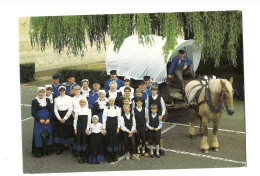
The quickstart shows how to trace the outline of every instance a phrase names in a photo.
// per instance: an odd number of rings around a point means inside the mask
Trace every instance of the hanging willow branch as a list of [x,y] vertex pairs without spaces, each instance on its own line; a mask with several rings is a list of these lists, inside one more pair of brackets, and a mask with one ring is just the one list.
[[190,12],[180,13],[128,14],[106,15],[93,15],[71,16],[49,17],[32,17],[30,21],[30,38],[32,47],[38,46],[44,52],[46,45],[52,44],[54,51],[60,52],[67,48],[68,54],[73,53],[75,56],[80,54],[82,57],[87,46],[86,43],[87,37],[91,46],[96,45],[99,52],[103,43],[105,49],[106,47],[105,37],[109,36],[114,44],[114,51],[119,51],[123,43],[124,39],[136,33],[139,39],[139,43],[146,44],[152,44],[153,40],[149,35],[154,34],[162,36],[167,41],[162,49],[164,53],[165,61],[169,58],[169,54],[174,51],[177,41],[176,39],[184,34],[196,40],[196,42],[202,49],[202,59],[206,62],[213,59],[215,67],[219,66],[221,60],[228,60],[235,68],[237,65],[237,53],[242,34],[242,15],[241,11],[220,11],[216,12]]

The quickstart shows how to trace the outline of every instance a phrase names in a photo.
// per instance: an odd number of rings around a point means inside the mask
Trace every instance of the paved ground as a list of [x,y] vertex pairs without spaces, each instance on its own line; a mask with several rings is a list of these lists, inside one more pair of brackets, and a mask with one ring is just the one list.
[[[24,173],[49,173],[72,172],[106,171],[136,170],[167,169],[196,168],[212,168],[235,167],[246,167],[246,151],[245,128],[244,102],[238,101],[235,102],[235,106],[236,110],[233,116],[228,116],[225,111],[219,126],[219,132],[218,137],[220,145],[220,152],[211,152],[208,154],[201,153],[199,147],[200,147],[201,137],[197,137],[197,139],[190,139],[188,136],[188,119],[185,111],[173,112],[169,114],[168,122],[164,122],[162,131],[164,138],[164,147],[167,154],[159,159],[155,158],[154,159],[141,157],[141,161],[127,161],[122,158],[120,158],[119,162],[112,164],[106,162],[100,165],[80,164],[77,163],[77,158],[73,157],[69,151],[66,151],[60,155],[53,154],[39,159],[32,156],[31,153],[31,147],[33,124],[33,119],[30,113],[30,105],[36,94],[36,87],[32,86],[21,86],[22,139],[23,153],[23,169]],[[212,130],[208,130],[210,134],[208,139],[210,140]],[[195,125],[199,125],[198,120]],[[208,127],[212,127],[211,123]]]

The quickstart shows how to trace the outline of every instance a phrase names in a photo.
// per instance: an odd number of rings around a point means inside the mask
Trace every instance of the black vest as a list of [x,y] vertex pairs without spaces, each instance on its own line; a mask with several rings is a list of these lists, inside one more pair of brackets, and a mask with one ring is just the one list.
[[137,109],[137,107],[135,107],[134,110],[135,118],[136,122],[136,126],[137,128],[140,127],[145,127],[146,122],[145,115],[145,108],[142,107],[142,109],[140,113]]
[[151,114],[152,113],[149,113],[149,124],[151,127],[158,128],[159,124],[159,116],[158,113],[154,119]]
[[162,115],[162,109],[161,103],[160,99],[161,101],[161,96],[159,95],[156,96],[158,97],[154,100],[152,97],[152,96],[153,95],[149,96],[149,113],[151,113],[151,106],[152,104],[156,104],[157,106],[157,114]]
[[128,118],[124,115],[126,114],[123,115],[125,126],[128,130],[131,130],[133,123],[132,122],[133,114],[130,113],[130,119],[126,119]]

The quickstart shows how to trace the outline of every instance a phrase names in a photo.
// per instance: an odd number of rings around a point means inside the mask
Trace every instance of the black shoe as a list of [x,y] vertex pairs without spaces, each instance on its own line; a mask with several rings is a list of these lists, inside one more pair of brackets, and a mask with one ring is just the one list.
[[80,156],[79,153],[80,152],[75,151],[74,154],[75,158],[76,157]]
[[158,158],[160,158],[160,154],[159,154],[155,156]]
[[61,150],[57,150],[56,152],[58,155],[62,153]]
[[112,162],[112,158],[110,156],[108,159],[108,163],[111,163]]
[[83,164],[81,163],[85,163],[84,162],[83,158],[79,158],[78,161],[78,163]]
[[77,151],[74,149],[71,151],[71,152],[74,156]]
[[39,158],[43,156],[40,152],[39,154],[36,154],[35,157]]
[[159,152],[162,157],[163,155],[164,157],[165,153],[163,149],[159,149]]
[[47,151],[43,154],[47,155],[51,155],[52,154],[48,151]]
[[154,158],[154,155],[152,154],[148,155],[152,158]]

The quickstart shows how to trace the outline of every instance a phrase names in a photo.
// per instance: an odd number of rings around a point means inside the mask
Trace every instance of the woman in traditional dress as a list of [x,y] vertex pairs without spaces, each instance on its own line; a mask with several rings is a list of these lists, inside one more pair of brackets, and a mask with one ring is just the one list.
[[54,102],[54,112],[56,117],[54,123],[54,142],[56,146],[56,150],[57,154],[61,154],[64,149],[65,144],[66,145],[71,145],[73,144],[74,132],[73,126],[72,107],[72,98],[69,96],[64,94],[66,89],[64,86],[60,86],[59,89],[60,96],[55,99]]
[[89,127],[91,123],[91,111],[86,105],[86,101],[85,97],[79,101],[80,107],[75,110],[74,127],[75,136],[74,141],[76,151],[79,155],[79,159],[78,162],[81,163],[87,162],[86,156],[86,152],[88,145],[88,136],[85,134],[89,131]]
[[33,139],[32,150],[32,154],[37,157],[39,158],[44,155],[49,155],[50,153],[50,147],[53,143],[52,134],[52,129],[50,121],[50,117],[52,116],[51,104],[49,99],[46,99],[45,94],[45,88],[43,87],[39,87],[37,93],[37,97],[32,101],[31,112],[31,113],[34,118]]
[[119,142],[119,133],[120,125],[121,109],[115,105],[115,100],[112,98],[110,98],[109,101],[109,106],[104,109],[103,116],[103,122],[104,134],[106,134],[106,143],[107,147],[106,148],[109,154],[108,162],[114,162],[118,161],[117,151],[121,150],[121,146]]

